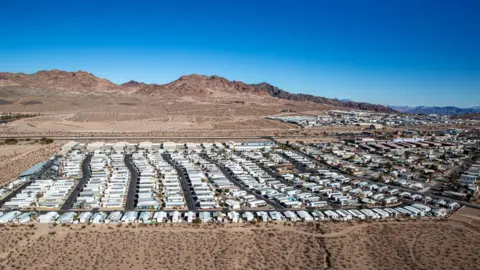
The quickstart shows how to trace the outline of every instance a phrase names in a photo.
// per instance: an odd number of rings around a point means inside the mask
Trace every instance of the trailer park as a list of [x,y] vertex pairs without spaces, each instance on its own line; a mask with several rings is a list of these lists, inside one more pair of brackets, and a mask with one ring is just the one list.
[[414,189],[410,190],[350,177],[321,167],[316,160],[270,141],[246,142],[241,143],[229,142],[187,143],[165,142],[161,143],[147,142],[96,142],[84,143],[72,141],[63,145],[57,154],[25,171],[18,178],[0,189],[0,223],[96,223],[142,223],[181,222],[194,223],[223,222],[318,221],[377,220],[393,218],[399,219],[432,218],[445,217],[459,209],[463,205],[456,201],[440,197],[432,198]]

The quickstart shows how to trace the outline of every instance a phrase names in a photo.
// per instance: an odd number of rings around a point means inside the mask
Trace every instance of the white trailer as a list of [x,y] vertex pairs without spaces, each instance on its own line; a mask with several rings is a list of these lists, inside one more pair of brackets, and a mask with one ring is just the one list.
[[373,209],[371,210],[378,214],[381,218],[386,218],[390,217],[390,214],[382,209],[374,208],[376,209]]
[[91,218],[92,214],[91,212],[83,212],[79,215],[78,219],[79,223],[85,223],[89,222],[90,218]]
[[138,212],[134,211],[129,211],[124,214],[125,215],[121,218],[121,222],[124,223],[133,223],[137,220],[138,216]]
[[172,223],[174,223],[181,222],[180,213],[179,211],[175,211],[171,213],[171,219]]
[[97,224],[104,223],[107,216],[108,215],[104,212],[99,212],[94,214],[93,215],[91,221],[92,223]]
[[254,215],[250,212],[246,212],[243,214],[243,218],[248,222],[252,222],[254,219]]
[[227,214],[232,223],[236,223],[240,221],[241,220],[240,218],[240,214],[238,212],[234,211],[229,211],[231,212],[227,212],[229,213]]
[[54,223],[56,219],[60,216],[57,212],[49,212],[43,215],[40,215],[38,218],[39,223]]
[[354,218],[362,220],[366,219],[366,216],[361,212],[355,209],[350,209],[352,210],[348,210]]
[[298,216],[293,212],[291,211],[287,211],[285,212],[284,213],[285,217],[289,220],[294,222],[298,220]]
[[347,211],[342,209],[337,209],[339,210],[334,211],[339,214],[340,219],[345,221],[353,219],[352,218],[352,217],[351,213]]
[[165,222],[167,217],[167,213],[163,211],[160,211],[155,213],[153,218],[159,223]]
[[325,212],[324,210],[324,214],[330,219],[334,220],[338,220],[340,218],[338,213],[337,213],[334,211],[330,210],[326,210]]
[[186,220],[188,223],[192,223],[195,220],[196,216],[194,212],[190,211],[189,210],[186,214]]
[[313,221],[313,217],[306,211],[298,211],[296,212],[299,217],[304,221]]

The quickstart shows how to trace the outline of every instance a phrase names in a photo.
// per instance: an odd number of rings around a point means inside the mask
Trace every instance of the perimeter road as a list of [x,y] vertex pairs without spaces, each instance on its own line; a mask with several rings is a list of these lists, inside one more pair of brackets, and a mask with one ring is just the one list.
[[[15,136],[0,136],[0,139],[6,139],[13,138],[22,139],[20,138],[39,139],[44,138],[56,140],[77,140],[82,141],[105,140],[110,140],[117,141],[121,140],[128,141],[135,140],[133,141],[142,140],[160,140],[164,141],[170,140],[175,141],[180,140],[184,141],[189,140],[240,140],[249,139],[254,140],[274,138],[267,136],[238,136],[226,137],[228,136],[218,137],[213,136],[207,137],[170,137],[172,136],[164,137],[160,136],[156,137],[146,136],[134,136],[130,137],[120,136],[86,136],[64,135],[51,136],[47,135],[19,135]],[[273,137],[279,139],[292,139],[296,140],[312,138],[317,138],[318,136],[291,135],[290,135],[280,135]]]
[[130,155],[125,155],[124,161],[126,165],[130,172],[131,178],[129,182],[129,185],[127,197],[126,201],[125,206],[126,211],[131,211],[135,209],[135,202],[137,189],[138,175],[137,169],[135,167],[133,163],[132,156],[132,155],[128,154]]
[[209,158],[206,154],[202,154],[202,157],[211,162],[215,164],[226,177],[238,187],[243,190],[247,192],[247,193],[256,197],[257,199],[266,201],[269,204],[274,207],[275,210],[281,210],[285,209],[280,204],[275,202],[275,201],[268,199],[259,194],[253,192],[249,189],[247,188],[239,181],[234,177],[233,177],[231,172],[226,168],[222,165],[217,162],[216,162]]
[[91,154],[88,154],[84,159],[82,163],[82,176],[78,182],[75,188],[71,193],[60,209],[61,210],[65,211],[70,209],[73,205],[79,194],[83,189],[85,184],[89,178],[90,176],[90,169],[89,167],[92,156]]
[[170,154],[162,154],[162,156],[166,162],[167,161],[171,166],[173,166],[177,172],[178,176],[179,176],[182,187],[183,193],[189,210],[198,210],[198,209],[193,198],[188,180],[186,178],[183,168],[174,163],[170,156]]

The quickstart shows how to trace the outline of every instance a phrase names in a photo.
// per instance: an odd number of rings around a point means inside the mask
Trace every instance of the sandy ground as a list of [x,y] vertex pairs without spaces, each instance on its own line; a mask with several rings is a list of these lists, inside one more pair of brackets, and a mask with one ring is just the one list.
[[[299,112],[305,111],[323,113],[329,108],[324,106],[259,97],[254,100],[244,96],[208,97],[192,99],[191,97],[173,96],[151,96],[111,95],[105,96],[101,94],[77,95],[70,93],[46,93],[40,96],[28,92],[28,100],[39,102],[28,105],[13,104],[0,106],[0,111],[41,113],[43,116],[19,120],[5,125],[0,125],[0,134],[47,134],[114,133],[153,133],[178,136],[202,134],[206,136],[236,136],[261,135],[277,133],[290,130],[295,131],[299,128],[289,124],[263,119],[267,116],[277,114],[286,109],[292,109]],[[16,99],[4,93],[6,99]],[[242,101],[238,103],[233,101]]]
[[477,269],[480,262],[480,251],[476,240],[480,235],[480,227],[453,220],[443,221],[402,221],[350,223],[267,224],[255,225],[230,224],[226,225],[203,225],[199,226],[174,224],[117,226],[113,225],[77,225],[57,226],[37,224],[30,226],[18,226],[4,225],[0,231],[0,266],[4,269]]
[[467,207],[462,207],[459,211],[458,210],[452,218],[452,220],[458,221],[465,222],[469,224],[480,225],[480,210],[475,209]]
[[[266,120],[261,117],[237,117],[233,119],[225,119],[221,117],[209,119],[198,119],[199,117],[176,116],[171,118],[147,118],[143,115],[122,115],[115,119],[108,119],[89,121],[73,120],[70,114],[58,114],[53,116],[48,115],[15,121],[3,127],[3,132],[32,133],[53,133],[57,132],[80,133],[90,132],[97,133],[133,132],[137,133],[142,132],[161,132],[191,130],[206,131],[210,130],[223,131],[242,130],[247,131],[253,128],[260,128],[265,131],[271,130],[274,131],[285,129],[294,128],[290,125],[279,122]],[[120,120],[124,118],[129,120]]]
[[21,173],[35,164],[39,162],[44,161],[58,151],[63,143],[61,142],[55,142],[48,145],[35,144],[19,145],[0,145],[0,184],[8,183],[16,179],[19,175]]
[[212,96],[152,95],[137,95],[129,93],[84,93],[49,91],[36,91],[32,89],[15,90],[17,91],[0,91],[0,99],[16,101],[12,104],[0,105],[0,112],[39,113],[44,115],[38,117],[23,119],[0,126],[0,135],[41,135],[50,136],[54,135],[83,136],[106,134],[106,135],[184,137],[203,136],[231,137],[240,136],[324,136],[325,132],[361,131],[362,127],[329,127],[310,129],[303,129],[295,125],[265,119],[266,116],[279,115],[321,115],[332,109],[338,108],[320,104],[284,100],[261,96],[248,96],[241,94],[223,94],[219,92]]

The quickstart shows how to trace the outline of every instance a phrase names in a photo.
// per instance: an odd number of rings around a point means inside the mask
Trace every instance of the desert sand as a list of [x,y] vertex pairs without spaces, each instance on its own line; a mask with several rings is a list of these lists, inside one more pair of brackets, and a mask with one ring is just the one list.
[[21,173],[32,166],[36,163],[46,160],[60,149],[62,142],[58,141],[48,145],[43,145],[36,143],[29,144],[26,142],[20,142],[23,144],[13,145],[0,145],[0,184],[5,184],[17,179],[20,173]]
[[480,226],[469,224],[454,220],[444,221],[420,220],[418,221],[398,221],[378,222],[275,224],[244,225],[240,224],[216,225],[186,225],[178,224],[140,225],[46,225],[40,224],[20,226],[1,226],[0,237],[3,244],[0,251],[0,264],[3,269],[266,269],[477,269],[480,262],[477,240],[480,235]]

